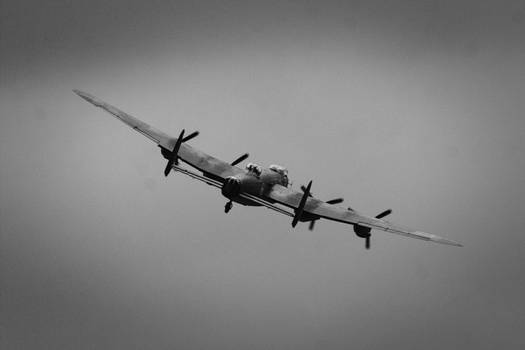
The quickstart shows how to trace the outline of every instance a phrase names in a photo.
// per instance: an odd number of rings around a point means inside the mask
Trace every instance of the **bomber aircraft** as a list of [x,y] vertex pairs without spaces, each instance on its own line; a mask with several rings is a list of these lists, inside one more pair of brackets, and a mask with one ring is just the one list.
[[[89,94],[78,90],[72,90],[78,95],[92,104],[103,109],[160,146],[162,156],[168,161],[164,170],[165,177],[173,170],[220,189],[222,194],[228,200],[224,209],[226,213],[230,211],[234,202],[247,206],[263,206],[292,218],[292,227],[296,226],[298,222],[308,222],[311,231],[314,227],[315,222],[321,218],[353,225],[353,230],[358,237],[365,239],[366,250],[370,248],[371,229],[375,229],[432,242],[456,246],[463,246],[454,241],[432,234],[408,228],[382,219],[391,213],[391,208],[373,217],[364,215],[351,208],[338,205],[343,202],[342,198],[323,201],[314,197],[311,192],[312,180],[298,191],[291,188],[287,170],[280,165],[271,165],[267,168],[249,162],[245,169],[236,166],[248,157],[247,153],[230,162],[223,161],[207,154],[186,143],[198,135],[198,130],[186,136],[184,128],[176,138],[165,133]],[[198,171],[181,166],[180,160]]]

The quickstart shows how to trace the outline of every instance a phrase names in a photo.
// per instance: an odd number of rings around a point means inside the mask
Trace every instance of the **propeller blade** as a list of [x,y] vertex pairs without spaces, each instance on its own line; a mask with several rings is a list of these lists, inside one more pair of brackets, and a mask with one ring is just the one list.
[[316,220],[312,220],[311,222],[310,220],[309,229],[311,231],[315,230],[314,229]]
[[242,155],[232,162],[231,165],[233,166],[243,161],[249,157],[249,155],[250,154],[246,153]]
[[[306,187],[304,185],[300,185],[302,186],[300,187],[303,192],[306,192]],[[310,192],[309,195],[309,197],[312,197],[313,196]]]
[[365,247],[368,251],[370,249],[371,245],[370,239],[370,235],[369,234],[366,238],[365,243]]
[[172,165],[173,167],[173,162],[170,160],[172,159],[168,160],[168,164],[166,164],[166,167],[164,169],[164,176],[168,176],[171,170]]
[[375,218],[380,219],[392,213],[392,209],[388,209],[379,214],[375,216]]
[[167,176],[171,170],[173,165],[174,164],[178,165],[178,152],[183,141],[184,137],[185,130],[183,129],[178,137],[166,166],[164,171],[164,175]]
[[[333,199],[326,201],[326,203],[331,204],[337,204],[342,202],[345,200],[342,198],[336,198],[334,199]],[[303,185],[301,185],[300,188],[303,192],[303,193],[306,192],[306,187]],[[314,197],[313,196],[310,192],[309,195],[310,197]]]
[[182,139],[182,141],[183,143],[188,141],[194,138],[199,135],[199,131],[196,131],[187,136]]
[[292,227],[295,227],[300,219],[302,215],[306,202],[310,194],[311,184],[312,186],[312,181],[310,181],[307,186],[298,207],[295,212],[295,215],[292,222]]
[[345,200],[342,198],[336,198],[334,199],[333,199],[326,201],[326,203],[331,204],[336,204],[341,203]]
[[165,174],[166,178],[171,170],[173,163],[173,161],[169,160],[168,161],[168,162],[166,166],[164,172],[164,176]]

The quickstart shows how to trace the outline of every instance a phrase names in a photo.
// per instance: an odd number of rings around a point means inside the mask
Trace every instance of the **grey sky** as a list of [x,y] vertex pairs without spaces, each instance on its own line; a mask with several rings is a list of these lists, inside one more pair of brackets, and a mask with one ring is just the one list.
[[[525,322],[524,232],[525,162],[525,5],[519,1],[425,1],[258,2],[88,1],[4,1],[0,2],[0,290],[1,345],[7,349],[47,348],[54,349],[113,348],[336,349],[423,348],[510,349],[524,347],[522,329]],[[70,92],[74,88],[85,90],[175,136],[183,128],[202,131],[192,144],[220,158],[232,160],[248,151],[252,160],[266,166],[274,162],[288,167],[294,187],[313,179],[313,192],[322,199],[344,196],[348,204],[370,215],[392,206],[392,220],[465,243],[464,249],[442,246],[375,232],[368,252],[349,226],[320,221],[311,233],[304,224],[292,231],[290,220],[267,210],[234,206],[229,216],[223,213],[224,198],[211,188],[178,175],[163,178],[164,161],[153,144]]]

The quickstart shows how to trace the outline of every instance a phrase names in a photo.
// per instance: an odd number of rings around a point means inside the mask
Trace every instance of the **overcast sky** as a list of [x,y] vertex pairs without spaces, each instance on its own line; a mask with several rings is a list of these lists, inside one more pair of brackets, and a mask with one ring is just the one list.
[[[7,349],[131,349],[349,349],[517,349],[525,346],[525,273],[525,6],[522,1],[239,1],[235,2],[129,1],[2,1],[0,5],[0,347]],[[374,231],[370,252],[349,226],[323,221],[310,233],[305,223],[292,230],[290,219],[265,209],[235,206],[227,216],[223,211],[225,200],[216,189],[176,174],[163,178],[164,161],[154,144],[72,93],[74,88],[89,92],[174,136],[183,128],[202,132],[190,144],[226,161],[250,151],[250,160],[266,166],[275,163],[287,166],[295,188],[313,179],[312,193],[323,200],[343,195],[348,205],[371,215],[390,207],[394,210],[390,220],[462,242],[463,248],[438,245]]]

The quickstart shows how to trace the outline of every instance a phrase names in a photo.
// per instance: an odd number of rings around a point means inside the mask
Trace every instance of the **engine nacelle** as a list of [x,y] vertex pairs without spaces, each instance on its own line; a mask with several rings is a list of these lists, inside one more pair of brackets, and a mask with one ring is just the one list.
[[353,227],[355,233],[358,237],[362,238],[366,238],[370,237],[371,228],[364,226],[360,226],[362,225],[355,224]]
[[229,177],[227,178],[226,178],[221,190],[222,195],[230,199],[237,197],[240,194],[241,190],[241,181],[237,178],[233,177]]

